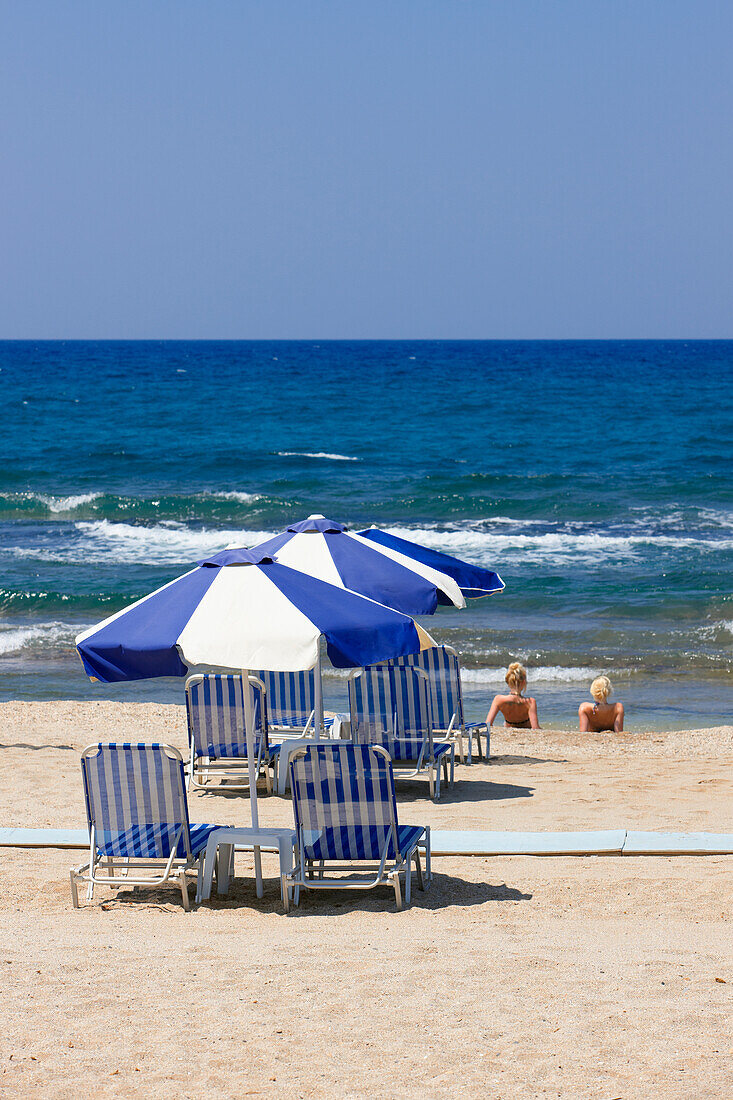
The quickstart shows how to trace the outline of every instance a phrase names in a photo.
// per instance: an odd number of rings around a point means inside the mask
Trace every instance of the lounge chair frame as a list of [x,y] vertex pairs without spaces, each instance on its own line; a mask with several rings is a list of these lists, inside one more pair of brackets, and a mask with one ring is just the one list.
[[[398,844],[399,831],[397,819],[392,762],[388,752],[378,745],[358,746],[337,743],[321,744],[299,749],[290,759],[291,782],[297,839],[296,848],[296,865],[290,873],[282,875],[282,892],[287,913],[291,894],[295,905],[300,905],[300,889],[351,890],[371,889],[381,885],[391,885],[394,890],[397,911],[403,910],[402,878],[404,880],[404,904],[410,906],[412,895],[412,865],[414,861],[419,890],[426,891],[432,880],[430,827],[425,825],[401,851]],[[308,857],[305,836],[306,830],[300,808],[298,768],[308,759],[310,753],[334,753],[347,760],[350,754],[361,749],[367,752],[376,766],[382,768],[388,779],[387,798],[380,803],[380,808],[388,810],[388,828],[377,859],[313,859]],[[425,870],[420,859],[420,847],[425,851]],[[392,843],[396,853],[391,858],[388,853]]]
[[[433,647],[411,656],[395,659],[387,663],[395,667],[419,667],[426,671],[429,677],[433,712],[434,730],[442,739],[455,741],[461,763],[471,764],[473,757],[473,743],[475,735],[478,757],[481,761],[490,759],[490,731],[485,722],[466,722],[462,688],[460,661],[457,651],[448,645]],[[481,743],[482,735],[486,740],[486,755],[484,756]]]
[[[228,791],[249,790],[249,778],[244,721],[244,687],[242,674],[207,673],[193,675],[186,680],[185,688],[189,741],[188,780],[189,790],[211,789],[211,781],[217,778],[225,783]],[[258,742],[255,763],[257,776],[263,775],[268,793],[273,791],[273,773],[278,749],[269,743],[268,730],[267,689],[265,683],[257,676],[250,674],[249,683],[259,695],[259,727],[256,734]],[[230,743],[239,742],[244,754],[220,756],[208,756],[196,747],[196,734],[201,723],[201,711],[211,707],[222,712],[222,718]],[[213,691],[221,696],[215,707],[210,697]],[[209,699],[197,700],[198,692],[209,693]]]
[[[395,776],[400,779],[411,779],[427,774],[431,799],[439,801],[441,793],[441,768],[446,785],[453,786],[455,777],[455,742],[440,737],[436,746],[432,722],[432,708],[428,676],[424,669],[414,665],[385,664],[354,670],[349,674],[349,693],[352,739],[356,743],[398,747],[400,740],[417,741],[417,731],[412,728],[413,717],[417,712],[420,737],[420,750],[415,756],[401,757],[389,752]],[[366,685],[371,677],[370,692],[372,700],[379,700],[379,711],[371,710],[366,715],[357,702],[357,687],[360,677]],[[382,683],[375,684],[377,677]]]
[[[86,900],[91,903],[95,886],[107,886],[115,889],[140,886],[155,887],[173,882],[180,887],[184,911],[190,911],[188,888],[189,877],[197,880],[203,869],[206,839],[194,855],[191,848],[189,820],[184,780],[184,763],[181,754],[172,746],[164,745],[100,744],[89,745],[82,753],[81,762],[90,837],[89,857],[86,863],[70,870],[70,888],[73,908],[79,908],[78,884],[87,883]],[[89,766],[105,750],[161,752],[177,767],[170,768],[171,789],[170,803],[171,816],[182,820],[170,841],[170,854],[166,857],[149,858],[132,856],[110,855],[103,852],[97,843],[96,801],[90,790]],[[178,846],[182,840],[184,849],[183,858],[177,855]]]

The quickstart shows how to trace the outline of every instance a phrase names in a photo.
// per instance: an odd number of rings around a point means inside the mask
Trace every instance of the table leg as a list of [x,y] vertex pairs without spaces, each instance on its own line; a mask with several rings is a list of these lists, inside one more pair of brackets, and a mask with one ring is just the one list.
[[262,898],[264,892],[262,878],[261,850],[259,845],[254,845],[254,852],[255,873],[256,881],[256,895],[258,898]]
[[230,877],[232,870],[232,864],[234,845],[221,843],[219,846],[219,875],[217,883],[217,894],[228,895]]
[[197,904],[204,900],[210,900],[212,886],[217,847],[216,840],[212,833],[208,839],[205,851],[203,867],[199,875],[199,880],[197,884],[197,891],[196,900]]
[[293,843],[291,837],[277,837],[281,888],[281,899],[284,907],[287,908],[285,893],[287,888],[283,880],[282,875],[287,875],[292,871],[293,865]]

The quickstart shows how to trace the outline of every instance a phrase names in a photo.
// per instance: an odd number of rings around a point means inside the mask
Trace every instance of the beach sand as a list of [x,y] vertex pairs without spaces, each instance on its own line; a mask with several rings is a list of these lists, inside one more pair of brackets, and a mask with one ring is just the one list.
[[[0,1095],[76,1097],[88,1090],[111,1097],[347,1096],[424,1097],[724,1097],[733,1095],[733,857],[435,858],[433,887],[399,914],[389,888],[337,899],[310,892],[290,919],[281,914],[274,857],[264,856],[265,898],[256,900],[249,857],[237,857],[237,880],[229,896],[186,915],[175,888],[113,894],[101,888],[79,912],[71,908],[67,870],[83,853],[2,849],[0,1061]],[[588,735],[558,731],[494,731],[492,764],[457,769],[456,788],[433,806],[419,781],[398,787],[400,819],[442,828],[529,830],[628,829],[731,832],[733,726],[687,732]],[[0,789],[0,825],[81,828],[85,823],[78,753],[95,740],[163,740],[185,749],[185,709],[141,703],[0,703],[0,736],[4,781]],[[192,794],[191,820],[247,824],[250,812],[245,795]],[[261,824],[291,824],[290,802],[274,796],[260,800]]]

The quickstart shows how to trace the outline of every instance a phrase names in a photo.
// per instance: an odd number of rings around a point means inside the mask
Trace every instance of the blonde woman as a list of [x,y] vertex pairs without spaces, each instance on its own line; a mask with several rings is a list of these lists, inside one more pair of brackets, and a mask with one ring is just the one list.
[[539,729],[536,700],[531,697],[525,697],[522,693],[526,687],[527,679],[526,669],[518,662],[512,662],[507,671],[505,678],[510,693],[506,695],[497,694],[494,698],[487,716],[487,725],[491,726],[500,711],[503,715],[506,726],[527,729]]
[[592,682],[590,692],[594,700],[593,704],[586,702],[581,704],[579,708],[579,727],[581,732],[602,732],[606,731],[623,732],[624,708],[622,703],[618,702],[614,704],[607,702],[612,692],[612,686],[607,676],[601,675]]

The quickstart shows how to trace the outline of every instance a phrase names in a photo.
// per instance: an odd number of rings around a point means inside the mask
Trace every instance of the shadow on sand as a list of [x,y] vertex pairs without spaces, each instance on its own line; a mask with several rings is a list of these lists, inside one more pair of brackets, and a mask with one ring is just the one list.
[[[432,883],[426,892],[418,890],[414,875],[411,906],[402,912],[408,913],[412,910],[436,911],[456,906],[464,908],[494,902],[514,902],[531,900],[532,896],[504,883],[471,882],[435,869],[434,861]],[[290,917],[332,917],[338,914],[356,912],[390,912],[397,915],[393,888],[387,885],[372,889],[345,891],[302,889],[299,907],[291,906]],[[220,896],[213,892],[211,900],[195,906],[193,884],[189,891],[193,912],[188,916],[195,920],[195,912],[247,909],[263,913],[285,916],[280,898],[279,880],[263,876],[264,898],[257,899],[253,872],[241,872],[231,881],[228,895]],[[173,914],[184,911],[178,887],[172,885],[168,887],[146,888],[121,888],[111,896],[98,887],[92,903],[81,902],[84,908],[99,908],[104,911],[145,908],[154,908]]]
[[0,749],[20,749],[37,751],[46,750],[75,751],[74,746],[65,744],[55,745],[35,745],[24,743],[10,743],[6,744],[0,743]]

